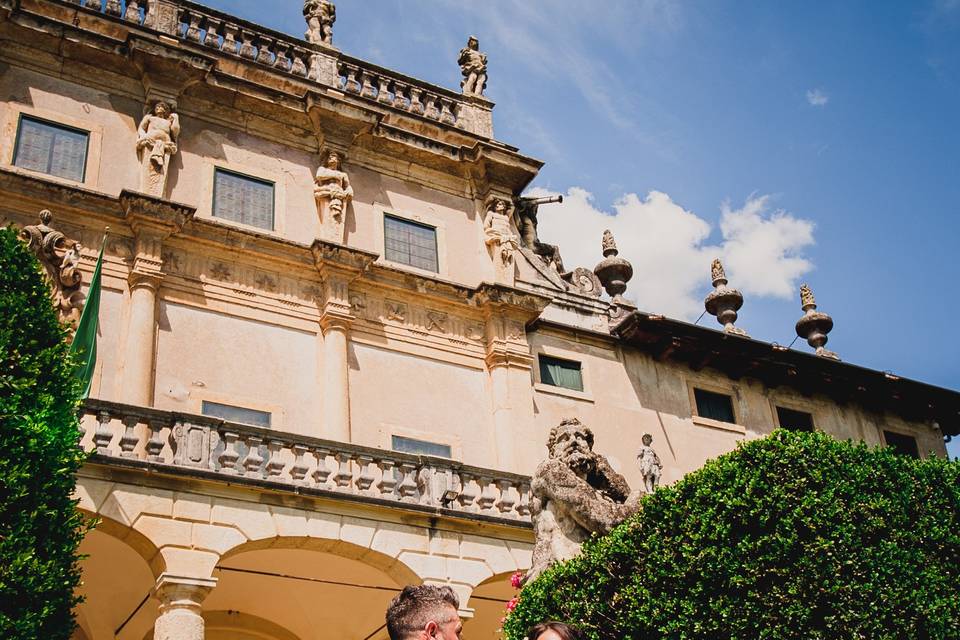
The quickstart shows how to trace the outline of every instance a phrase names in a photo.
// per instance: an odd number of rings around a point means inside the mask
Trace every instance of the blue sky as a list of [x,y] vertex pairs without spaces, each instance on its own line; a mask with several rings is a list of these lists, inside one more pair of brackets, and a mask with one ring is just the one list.
[[[722,255],[731,281],[747,298],[738,323],[759,339],[790,344],[800,312],[796,286],[809,281],[821,307],[836,320],[829,344],[847,361],[956,389],[960,387],[960,348],[951,323],[960,311],[957,295],[960,269],[953,245],[960,239],[960,0],[762,3],[613,0],[597,3],[568,0],[490,0],[474,3],[449,0],[339,0],[333,43],[345,52],[453,89],[460,78],[455,56],[469,34],[476,35],[489,58],[488,96],[495,102],[495,136],[546,162],[535,187],[568,195],[565,206],[541,210],[541,237],[560,244],[567,266],[592,266],[600,257],[600,231],[608,225],[638,272],[627,293],[643,309],[695,320],[708,287],[710,258]],[[303,35],[300,1],[206,0],[206,4],[292,34]]]

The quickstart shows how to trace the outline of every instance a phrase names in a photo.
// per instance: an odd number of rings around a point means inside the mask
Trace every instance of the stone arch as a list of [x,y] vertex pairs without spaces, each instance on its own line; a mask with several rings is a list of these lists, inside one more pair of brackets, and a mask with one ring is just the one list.
[[135,551],[149,566],[155,578],[165,571],[166,564],[158,547],[145,535],[131,526],[123,523],[111,517],[95,512],[83,507],[77,509],[88,519],[96,519],[97,523],[94,531],[104,534],[121,542]]
[[203,616],[205,623],[205,640],[301,640],[298,636],[287,629],[269,620],[243,612],[218,610],[216,611],[204,611]]
[[497,632],[501,625],[501,620],[506,613],[505,604],[520,591],[511,586],[510,579],[514,571],[505,571],[491,576],[474,586],[468,604],[474,613],[473,617],[465,622],[464,633],[466,637],[482,640],[493,640],[501,637]]

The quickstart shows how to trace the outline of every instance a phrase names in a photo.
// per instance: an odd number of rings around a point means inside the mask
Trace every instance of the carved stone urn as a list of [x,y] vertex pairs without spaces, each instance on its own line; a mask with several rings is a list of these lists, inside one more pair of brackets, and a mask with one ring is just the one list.
[[605,230],[603,235],[602,248],[604,259],[596,265],[594,272],[606,291],[611,297],[613,304],[619,306],[625,305],[632,306],[622,295],[626,290],[628,281],[632,278],[633,270],[631,263],[625,259],[618,256],[618,250],[612,234],[609,230]]
[[723,326],[725,332],[733,334],[747,336],[746,331],[735,326],[739,309],[743,306],[744,298],[740,292],[727,286],[728,282],[723,266],[719,259],[714,259],[711,270],[713,291],[708,294],[704,301],[705,308],[708,313],[716,317],[718,322]]
[[817,356],[838,360],[841,358],[835,353],[824,348],[828,340],[827,334],[833,329],[833,319],[827,314],[816,310],[817,306],[813,292],[807,284],[801,284],[800,291],[802,310],[806,313],[796,322],[796,331],[798,336],[805,339],[810,346],[815,349]]

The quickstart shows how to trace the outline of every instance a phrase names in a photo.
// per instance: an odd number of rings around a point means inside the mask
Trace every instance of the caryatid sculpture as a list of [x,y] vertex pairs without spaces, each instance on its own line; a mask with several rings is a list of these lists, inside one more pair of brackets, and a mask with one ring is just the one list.
[[333,25],[336,19],[336,9],[334,3],[327,0],[305,0],[303,7],[303,14],[307,24],[307,30],[304,37],[309,43],[332,45]]
[[180,131],[179,117],[168,102],[159,99],[143,118],[139,126],[136,146],[141,166],[140,190],[149,195],[163,197],[165,189],[171,156],[178,152],[177,141]]
[[652,437],[649,433],[642,436],[642,445],[637,456],[637,460],[643,484],[641,488],[645,493],[652,493],[658,487],[662,470],[662,463],[657,453],[652,447]]
[[331,150],[327,154],[323,162],[316,172],[314,191],[321,227],[321,238],[342,244],[344,240],[344,221],[347,207],[354,194],[348,175],[341,169],[341,155],[336,151]]
[[494,197],[489,201],[484,221],[485,242],[494,264],[497,282],[513,285],[515,281],[515,253],[519,247],[518,239],[511,228],[510,219],[510,206],[507,200]]
[[567,560],[579,555],[582,543],[594,533],[605,534],[637,511],[640,493],[632,493],[625,479],[611,467],[606,458],[593,452],[594,437],[590,429],[576,419],[566,419],[551,430],[548,442],[549,458],[539,465],[532,479],[532,503],[531,508],[535,538],[531,569],[524,578],[524,583],[534,579],[554,563]]
[[460,50],[458,60],[463,78],[461,83],[462,93],[466,95],[482,96],[486,85],[487,75],[487,55],[479,51],[478,39],[474,36],[470,36],[466,46]]

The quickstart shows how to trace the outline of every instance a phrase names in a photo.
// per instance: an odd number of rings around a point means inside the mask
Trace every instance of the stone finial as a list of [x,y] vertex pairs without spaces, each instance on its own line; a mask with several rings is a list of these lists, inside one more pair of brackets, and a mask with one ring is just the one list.
[[158,100],[152,104],[139,125],[136,147],[141,165],[140,191],[152,196],[163,197],[168,175],[170,157],[178,152],[177,141],[181,129],[178,115],[171,103],[164,100]]
[[462,93],[466,95],[483,96],[487,78],[487,55],[479,51],[478,39],[474,36],[470,36],[466,46],[460,50],[458,60],[463,78],[461,83]]
[[332,46],[333,25],[336,19],[336,9],[334,3],[329,0],[304,0],[303,14],[307,24],[307,30],[304,38],[311,43]]
[[731,334],[746,336],[746,331],[735,326],[735,322],[738,316],[738,310],[742,307],[744,299],[740,292],[727,286],[728,282],[721,260],[717,258],[712,261],[711,270],[712,285],[715,289],[708,294],[704,301],[705,308],[708,313],[715,316],[720,324],[724,326],[724,331]]
[[81,247],[80,241],[67,239],[63,233],[49,226],[53,219],[52,213],[45,209],[39,213],[39,224],[25,226],[20,233],[20,237],[35,255],[42,266],[51,290],[51,297],[61,320],[74,330],[78,325],[85,299],[85,295],[81,291],[82,275],[79,269]]
[[828,314],[818,311],[814,295],[808,284],[801,284],[800,289],[801,308],[806,313],[796,322],[796,331],[798,336],[805,339],[809,345],[815,349],[816,355],[836,360],[840,359],[836,353],[825,348],[828,338],[827,334],[833,329],[833,320]]
[[613,235],[609,230],[604,230],[602,242],[602,250],[604,258],[595,268],[594,272],[606,291],[611,297],[613,304],[617,306],[633,306],[622,295],[626,290],[628,281],[632,278],[633,272],[632,265],[625,259],[620,257]]

